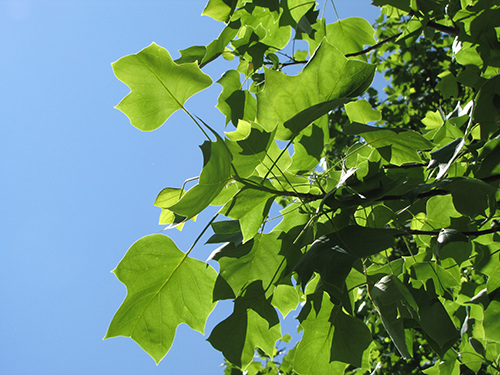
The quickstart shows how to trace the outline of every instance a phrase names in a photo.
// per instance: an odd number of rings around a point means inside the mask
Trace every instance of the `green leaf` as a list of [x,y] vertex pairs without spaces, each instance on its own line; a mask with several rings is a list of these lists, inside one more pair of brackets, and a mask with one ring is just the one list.
[[247,285],[256,280],[261,280],[266,289],[274,281],[278,280],[281,273],[287,269],[287,259],[291,261],[301,253],[298,247],[293,245],[290,239],[283,236],[283,232],[273,232],[267,234],[258,234],[251,240],[237,247],[231,244],[229,244],[214,253],[211,258],[217,261],[220,266],[220,271],[219,278],[222,278],[231,288],[235,295],[239,295],[240,291]]
[[255,120],[256,114],[256,99],[247,91],[241,90],[242,86],[240,80],[240,73],[235,70],[229,70],[217,81],[223,88],[223,90],[219,97],[217,107],[226,117],[226,125],[230,120],[236,126],[238,126],[238,120],[252,121]]
[[272,298],[272,305],[277,308],[281,313],[284,319],[291,311],[296,309],[300,301],[299,295],[296,289],[293,285],[279,284],[274,290]]
[[[362,51],[365,45],[372,45],[376,43],[374,37],[375,31],[368,21],[362,18],[352,17],[333,23],[326,25],[326,35],[328,42],[340,50],[345,55]],[[361,55],[358,59],[363,58]]]
[[198,62],[200,69],[218,57],[226,52],[229,56],[234,57],[233,53],[228,53],[227,46],[235,37],[242,24],[238,21],[234,22],[230,22],[221,33],[218,38],[214,40],[207,46],[193,46],[183,50],[179,51],[181,53],[181,57],[174,61],[178,64]]
[[323,281],[328,283],[341,291],[345,288],[345,280],[349,273],[354,262],[357,258],[344,250],[332,242],[330,238],[324,237],[315,241],[310,248],[304,255],[297,265],[295,269],[299,277],[299,281],[304,291],[307,284],[315,272],[319,273]]
[[419,307],[419,312],[420,318],[418,322],[428,337],[429,338],[428,342],[439,355],[442,356],[452,347],[459,338],[459,331],[458,331],[445,308],[438,298],[429,295],[428,293],[421,289],[410,289]]
[[330,360],[345,362],[357,367],[361,367],[363,353],[365,349],[367,349],[373,339],[370,331],[366,325],[360,320],[344,313],[341,306],[334,307],[333,316],[333,324],[335,328],[332,343]]
[[443,95],[443,99],[448,99],[452,97],[458,97],[458,89],[457,80],[453,73],[449,71],[445,71],[437,76],[441,79],[436,86],[436,89],[440,91]]
[[337,246],[346,252],[359,258],[367,257],[376,254],[393,246],[394,246],[394,236],[401,233],[400,231],[391,229],[383,229],[362,227],[353,225],[344,227],[337,232],[326,235],[322,241],[324,241],[324,246],[330,246],[331,249]]
[[185,193],[184,189],[172,188],[164,188],[158,195],[154,203],[154,205],[161,208],[162,210],[160,217],[159,224],[164,225],[169,225],[172,227],[177,227],[179,230],[183,228],[183,224],[186,218],[175,214],[175,213],[168,209],[167,207],[171,206],[177,202]]
[[233,166],[238,176],[242,178],[247,178],[256,173],[256,167],[265,162],[267,153],[270,147],[272,147],[274,133],[268,133],[258,124],[253,122],[251,123],[240,120],[236,131],[225,134],[229,138],[225,142],[233,156]]
[[232,13],[236,7],[239,1],[237,0],[209,0],[209,1],[204,10],[202,14],[210,17],[217,21],[227,22],[229,17]]
[[478,215],[486,216],[485,210],[488,208],[492,208],[493,213],[496,208],[495,194],[496,189],[490,185],[480,180],[467,177],[453,179],[451,183],[446,185],[444,189],[452,193],[453,203],[457,211],[464,215],[475,217]]
[[336,48],[324,40],[312,58],[300,74],[296,76],[288,76],[282,72],[265,69],[265,89],[257,94],[257,113],[258,121],[266,130],[270,131],[278,124],[277,138],[284,140],[290,139],[302,126],[289,130],[282,125],[302,111],[319,104],[341,98],[355,97],[363,94],[371,83],[374,73],[374,66],[363,62],[348,59]]
[[173,62],[171,57],[167,50],[153,43],[151,45],[136,54],[123,57],[112,64],[115,75],[121,81],[131,88],[131,92],[115,107],[126,115],[134,126],[144,131],[150,131],[158,128],[176,111],[182,108],[187,99],[198,92],[208,87],[212,84],[211,78],[203,73],[195,63],[179,65]]
[[447,172],[451,165],[454,161],[458,155],[465,143],[465,138],[458,138],[453,141],[437,150],[430,153],[431,157],[427,169],[438,167],[439,171],[435,179],[441,179]]
[[[373,301],[381,318],[383,324],[387,332],[391,338],[394,344],[403,358],[412,358],[408,350],[402,318],[398,316],[397,304],[400,301],[407,298],[407,292],[404,296],[401,292],[402,288],[396,285],[398,279],[391,275],[387,275],[374,285],[370,292]],[[411,305],[416,305],[413,298],[407,300],[411,300]]]
[[324,130],[315,124],[308,128],[309,132],[305,131],[300,134],[295,140],[293,144],[294,148],[294,153],[292,157],[292,163],[288,171],[297,174],[306,174],[315,168],[319,164],[324,146],[324,139],[325,137]]
[[240,245],[243,241],[243,236],[241,232],[239,221],[235,220],[230,220],[226,221],[218,221],[211,224],[213,230],[215,234],[208,239],[206,243],[220,243],[231,242],[236,246]]
[[109,327],[105,338],[120,336],[132,337],[157,363],[166,355],[172,344],[177,326],[182,323],[186,323],[193,329],[203,333],[206,321],[216,304],[212,300],[212,292],[217,274],[213,268],[200,261],[190,258],[179,250],[170,238],[163,235],[156,234],[142,238],[133,245],[113,272],[127,288],[127,297],[116,313]]
[[345,103],[345,110],[348,117],[351,122],[357,122],[362,124],[366,124],[371,121],[377,121],[381,119],[381,113],[377,110],[373,110],[370,104],[364,99],[355,102]]
[[240,220],[240,224],[245,242],[254,237],[266,217],[273,199],[274,199],[274,195],[271,193],[250,188],[243,188],[240,192],[223,207],[221,211],[222,214],[230,218]]
[[317,1],[309,0],[283,0],[280,5],[283,9],[282,23],[289,24],[295,27],[299,22],[311,9],[315,7]]
[[[304,332],[303,336],[296,349],[294,361],[294,371],[302,375],[309,375],[326,374],[331,375],[342,374],[347,365],[346,363],[331,361],[334,332],[336,328],[333,324],[332,314],[334,306],[326,293],[320,292],[307,295],[307,301],[300,313],[298,318]],[[365,343],[360,343],[359,348]]]
[[455,278],[453,274],[434,262],[417,262],[410,266],[412,278],[421,282],[425,285],[427,280],[432,280],[437,294],[443,296],[446,291],[450,292],[452,289],[460,286],[460,281]]
[[427,150],[432,148],[432,144],[420,134],[414,131],[410,130],[397,133],[391,130],[378,130],[360,134],[366,141],[370,145],[376,148],[383,158],[392,164],[401,165],[405,163],[422,162],[422,160],[417,151]]
[[216,142],[204,142],[201,147],[204,157],[204,166],[199,178],[198,184],[193,187],[176,203],[168,208],[170,210],[189,219],[193,217],[206,208],[218,195],[227,183],[231,172],[231,156],[226,147],[223,140],[218,138]]
[[254,356],[254,351],[258,348],[265,352],[269,357],[273,357],[274,347],[275,343],[282,337],[278,316],[274,307],[272,307],[270,298],[266,298],[261,281],[255,281],[246,287],[242,294],[235,299],[234,304],[234,311],[229,317],[217,325],[213,330],[208,340],[214,348],[222,352],[225,358],[235,365],[245,370],[252,361]]
[[461,232],[454,229],[442,229],[438,236],[435,250],[436,256],[440,259],[452,258],[456,261],[458,265],[467,260],[471,253],[472,249],[472,245],[469,241],[468,237]]

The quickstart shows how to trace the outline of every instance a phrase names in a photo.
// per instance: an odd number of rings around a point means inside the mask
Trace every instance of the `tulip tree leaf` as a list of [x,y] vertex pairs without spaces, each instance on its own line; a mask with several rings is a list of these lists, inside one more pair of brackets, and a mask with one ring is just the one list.
[[326,28],[326,36],[329,43],[336,47],[344,54],[349,54],[361,51],[365,45],[372,45],[376,43],[374,37],[375,31],[368,21],[362,18],[356,17],[352,17],[327,25]]
[[253,359],[255,349],[259,348],[272,358],[273,355],[274,345],[282,336],[279,322],[279,318],[275,309],[271,304],[270,298],[265,298],[265,292],[260,281],[255,281],[247,286],[242,294],[235,299],[233,313],[226,319],[218,324],[213,330],[208,339],[212,346],[223,353],[224,357],[232,363],[244,370],[250,363]]
[[121,81],[131,88],[131,92],[115,107],[126,115],[134,126],[144,131],[154,130],[161,126],[176,111],[182,108],[188,98],[213,84],[211,78],[203,73],[195,63],[191,63],[179,65],[173,62],[169,52],[153,42],[151,45],[136,54],[125,56],[112,64],[115,75]]
[[[332,315],[335,307],[326,293],[322,292],[307,295],[307,300],[298,317],[301,327],[304,331],[303,337],[296,349],[294,360],[294,369],[297,373],[306,375],[323,374],[333,375],[343,373],[348,363],[333,361],[331,359],[334,336],[336,329]],[[359,347],[362,348],[364,343],[360,343]]]
[[288,76],[282,72],[265,69],[265,89],[257,95],[257,115],[259,123],[269,130],[279,124],[277,135],[278,139],[289,139],[293,134],[297,134],[306,123],[286,129],[283,124],[302,111],[319,104],[341,98],[355,97],[363,94],[370,85],[374,75],[374,66],[361,61],[347,59],[339,50],[324,40],[301,73],[296,76]]
[[157,363],[168,353],[174,339],[177,326],[182,323],[186,323],[193,329],[203,333],[206,321],[215,306],[211,296],[216,277],[215,270],[203,262],[190,258],[180,251],[169,237],[158,234],[141,238],[132,246],[113,272],[127,287],[127,297],[116,313],[109,327],[105,338],[120,336],[132,337]]
[[223,88],[223,90],[219,97],[217,107],[226,117],[226,124],[230,121],[232,121],[233,125],[238,126],[238,120],[243,119],[241,120],[251,121],[255,120],[256,114],[256,99],[248,91],[242,90],[242,85],[240,81],[240,73],[235,70],[229,70],[217,81]]
[[266,234],[257,234],[254,239],[239,246],[235,246],[231,244],[224,247],[214,254],[212,258],[218,262],[220,266],[220,273],[219,278],[223,278],[237,296],[247,283],[260,279],[266,288],[273,282],[275,273],[285,269],[287,265],[286,259],[293,259],[293,255],[301,252],[290,243],[280,238],[282,232],[273,232]]
[[204,166],[199,178],[199,183],[186,192],[178,202],[167,208],[178,214],[188,218],[192,218],[208,206],[218,195],[227,183],[231,170],[231,157],[222,139],[218,138],[216,142],[204,142],[201,147],[204,157]]

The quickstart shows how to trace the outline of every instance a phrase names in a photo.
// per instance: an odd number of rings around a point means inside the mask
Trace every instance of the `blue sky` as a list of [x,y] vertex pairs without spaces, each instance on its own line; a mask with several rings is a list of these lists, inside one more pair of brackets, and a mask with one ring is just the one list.
[[[125,297],[126,289],[110,271],[114,269],[132,243],[143,236],[163,230],[158,224],[159,209],[153,206],[157,193],[164,187],[180,187],[185,179],[198,175],[203,164],[199,147],[204,137],[182,112],[175,113],[164,126],[154,132],[144,133],[131,126],[127,118],[114,107],[130,90],[113,76],[110,63],[125,55],[135,53],[154,42],[168,49],[175,59],[179,50],[194,45],[206,45],[220,33],[222,24],[200,15],[206,0],[132,1],[9,0],[0,2],[0,170],[2,174],[0,185],[0,304],[0,374],[19,374],[222,374],[222,356],[205,340],[213,327],[231,313],[231,302],[220,303],[206,325],[206,338],[183,325],[179,326],[173,347],[159,366],[130,338],[102,340],[113,315]],[[220,132],[224,130],[224,119],[215,107],[221,86],[214,85],[188,101],[187,107]],[[341,18],[357,15],[373,20],[379,12],[367,0],[337,0],[335,4]],[[185,252],[210,217],[208,213],[200,215],[197,223],[190,222],[181,233],[175,230],[167,232]],[[222,60],[203,69],[215,82],[230,65]],[[211,248],[198,246],[192,254],[203,261],[210,254]],[[293,322],[286,327],[294,330]]]

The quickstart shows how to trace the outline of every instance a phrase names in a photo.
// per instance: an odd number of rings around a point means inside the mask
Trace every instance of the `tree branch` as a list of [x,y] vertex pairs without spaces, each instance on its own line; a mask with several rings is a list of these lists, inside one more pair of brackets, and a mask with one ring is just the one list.
[[[407,229],[402,229],[407,233],[403,234],[398,234],[393,237],[400,237],[408,235],[432,235],[432,236],[441,234],[440,233],[440,231],[427,231],[417,230]],[[488,234],[495,233],[500,231],[499,227],[496,226],[490,229],[475,231],[459,231],[463,234],[467,236],[478,236]]]

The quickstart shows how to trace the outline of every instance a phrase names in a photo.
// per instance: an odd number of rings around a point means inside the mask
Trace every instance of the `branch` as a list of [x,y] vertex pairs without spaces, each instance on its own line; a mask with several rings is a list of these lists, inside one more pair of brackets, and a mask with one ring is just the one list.
[[428,27],[436,30],[442,32],[452,35],[457,36],[459,33],[459,29],[455,27],[451,27],[439,24],[434,21],[430,21],[425,25]]
[[[408,235],[432,235],[432,236],[441,234],[440,233],[440,231],[425,231],[419,230],[403,229],[406,233],[404,234],[398,234],[393,236],[396,237],[400,237]],[[495,233],[500,231],[500,229],[498,226],[494,226],[493,228],[485,230],[473,231],[462,231],[461,233],[467,236],[478,236],[488,234]]]

